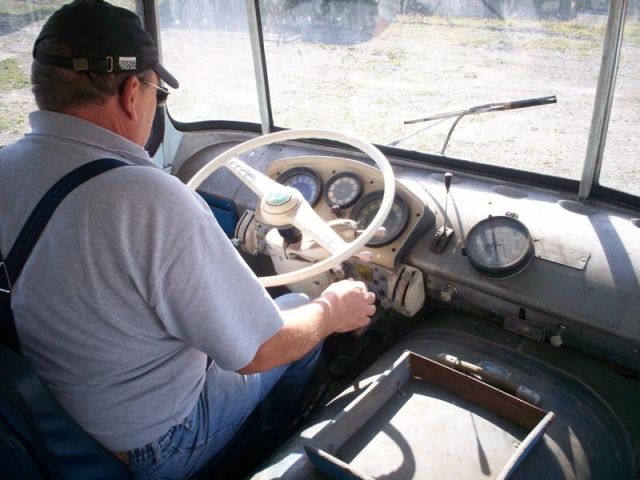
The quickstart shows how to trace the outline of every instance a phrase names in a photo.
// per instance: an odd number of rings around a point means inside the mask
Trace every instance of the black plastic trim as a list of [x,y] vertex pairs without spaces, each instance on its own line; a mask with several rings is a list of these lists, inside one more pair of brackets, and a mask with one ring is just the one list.
[[[158,150],[164,138],[165,126],[164,110],[166,107],[156,109],[156,110],[149,137],[145,146],[150,156],[154,156]],[[157,10],[153,1],[144,1],[142,6],[143,10],[143,19],[145,28],[153,38],[157,45],[159,44],[158,31],[156,21]]]
[[597,184],[593,186],[589,199],[598,200],[609,202],[612,202],[623,207],[640,208],[640,197],[608,187]]
[[175,129],[181,132],[187,133],[220,130],[233,130],[245,133],[255,133],[262,134],[262,126],[258,123],[238,121],[218,120],[210,121],[212,120],[193,122],[181,122],[173,118],[169,115],[170,120]]
[[152,158],[155,155],[163,141],[165,129],[164,112],[164,108],[157,108],[153,121],[149,137],[146,144],[144,147]]

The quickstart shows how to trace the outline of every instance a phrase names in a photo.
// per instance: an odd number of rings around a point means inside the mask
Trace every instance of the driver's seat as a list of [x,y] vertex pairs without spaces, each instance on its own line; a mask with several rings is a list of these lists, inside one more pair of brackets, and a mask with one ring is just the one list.
[[23,479],[129,479],[130,475],[125,466],[112,454],[81,428],[58,403],[24,358],[0,344],[0,478]]

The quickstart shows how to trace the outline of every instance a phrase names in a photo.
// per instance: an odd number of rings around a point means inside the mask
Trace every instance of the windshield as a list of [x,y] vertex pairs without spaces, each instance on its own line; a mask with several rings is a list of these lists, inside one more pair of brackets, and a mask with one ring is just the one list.
[[[350,131],[378,144],[429,153],[440,153],[454,119],[405,125],[405,120],[492,103],[555,95],[558,103],[522,109],[466,116],[457,124],[446,149],[446,156],[580,180],[588,142],[607,20],[608,2],[535,1],[531,2],[449,2],[373,0],[260,0],[271,110],[274,126],[289,128],[311,127]],[[169,110],[180,121],[223,119],[260,121],[245,8],[241,1],[224,10],[222,17],[185,1],[179,12],[174,9],[162,22],[163,46],[185,86]],[[640,173],[636,159],[640,151],[640,141],[628,128],[637,129],[640,109],[640,76],[637,68],[640,42],[637,13],[631,12],[627,21],[623,60],[612,121],[615,134],[607,144],[606,181],[609,186],[640,195]],[[197,52],[197,63],[187,51],[186,38],[190,52]],[[211,6],[230,2],[212,1]]]

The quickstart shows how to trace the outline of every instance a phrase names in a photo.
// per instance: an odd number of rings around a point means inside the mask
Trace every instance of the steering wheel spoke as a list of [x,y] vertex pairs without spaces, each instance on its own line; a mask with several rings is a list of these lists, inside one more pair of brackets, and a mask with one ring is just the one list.
[[299,205],[291,222],[296,227],[305,235],[312,239],[318,244],[328,250],[332,255],[343,251],[349,246],[342,238],[339,234],[335,232],[331,226],[324,222],[307,202],[303,201]]
[[257,170],[253,168],[243,161],[236,157],[233,157],[226,162],[226,167],[260,198],[263,198],[271,192],[282,190],[283,186]]

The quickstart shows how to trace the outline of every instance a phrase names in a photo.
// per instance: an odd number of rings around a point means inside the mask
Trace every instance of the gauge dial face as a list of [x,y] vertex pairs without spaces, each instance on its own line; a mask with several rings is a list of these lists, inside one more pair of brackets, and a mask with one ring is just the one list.
[[[375,236],[369,241],[368,246],[378,247],[386,245],[397,239],[404,231],[408,223],[409,217],[409,211],[407,205],[400,197],[396,196],[394,200],[388,216],[383,225],[387,232],[382,236]],[[383,191],[377,191],[369,194],[362,198],[353,208],[353,218],[357,223],[359,229],[365,229],[371,222],[379,210],[382,201]]]
[[360,196],[362,192],[362,181],[357,175],[350,173],[339,173],[334,176],[328,181],[325,193],[325,201],[331,206],[337,206],[341,208],[347,208],[353,205]]
[[286,186],[292,187],[299,191],[307,202],[312,206],[316,204],[320,196],[321,190],[321,181],[314,171],[305,167],[298,167],[289,170],[280,175],[276,181]]
[[529,231],[523,223],[511,217],[505,216],[498,216],[485,219],[476,224],[469,232],[466,241],[467,254],[470,262],[474,268],[480,272],[493,277],[502,278],[514,275],[528,266],[534,255],[533,243]]

